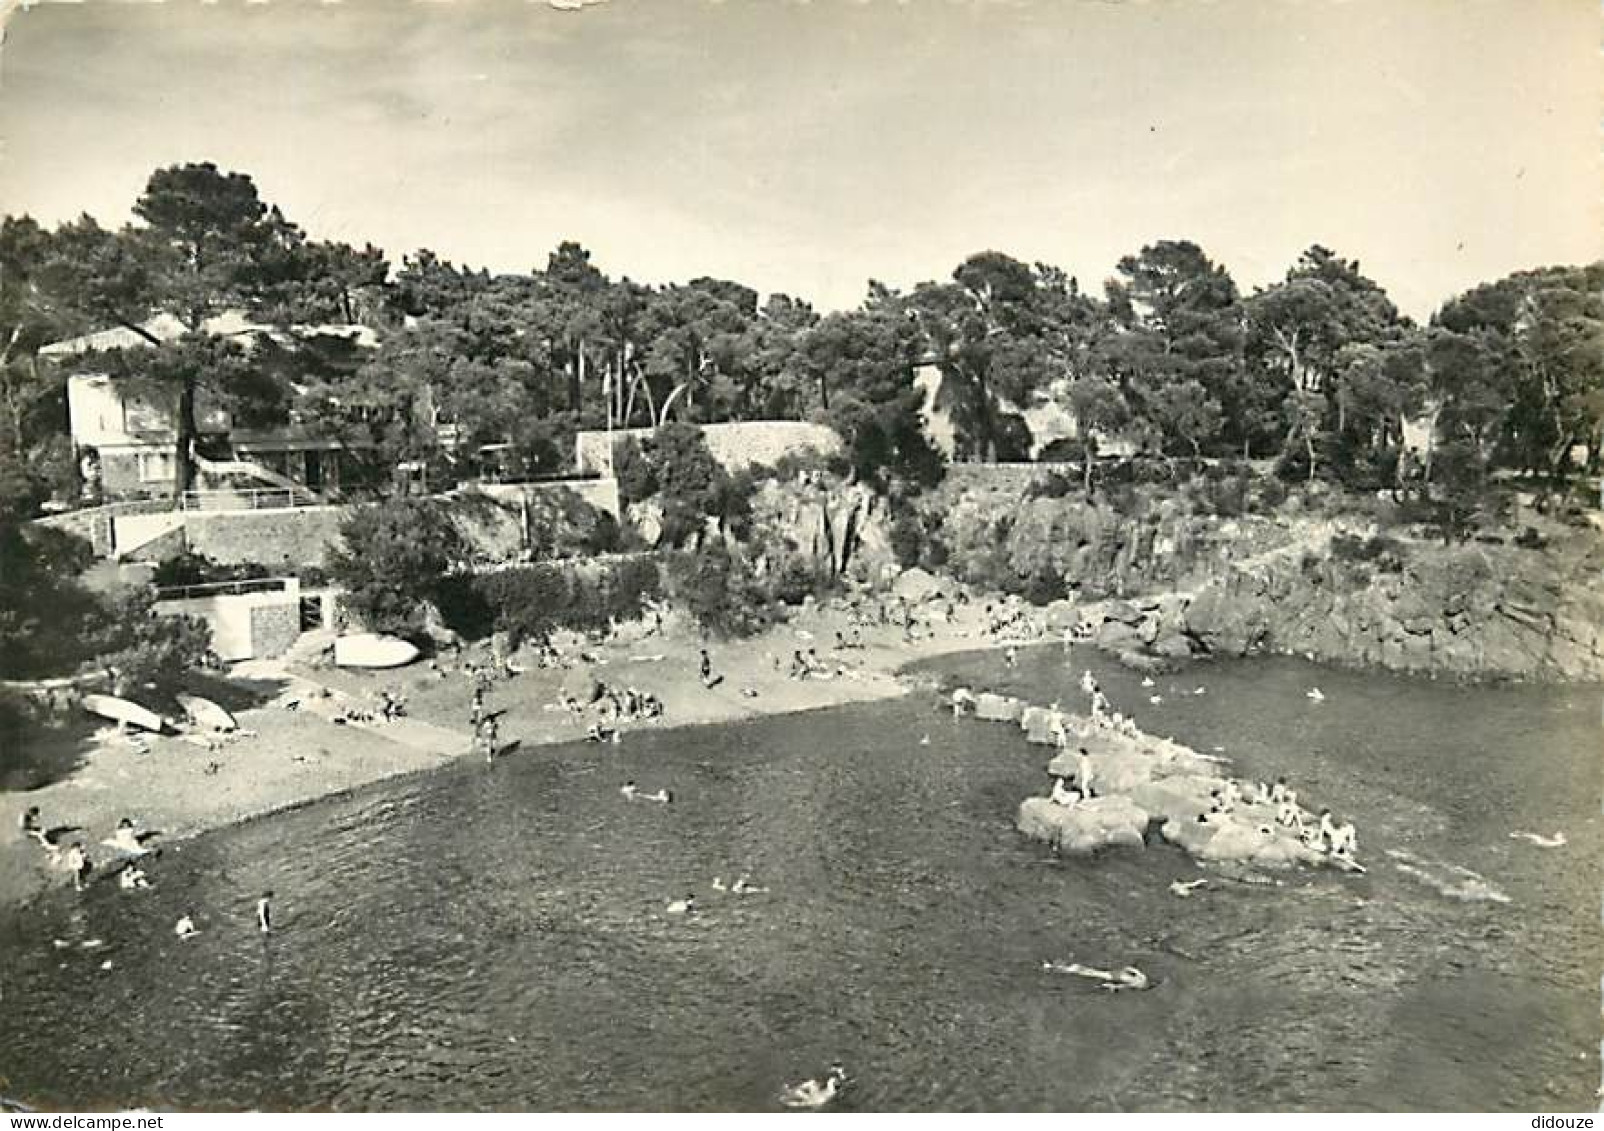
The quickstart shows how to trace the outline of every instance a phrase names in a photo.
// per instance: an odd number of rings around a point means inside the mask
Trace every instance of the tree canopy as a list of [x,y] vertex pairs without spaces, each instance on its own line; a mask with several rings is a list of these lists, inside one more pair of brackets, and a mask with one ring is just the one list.
[[[914,375],[927,365],[939,376],[935,405],[952,418],[958,459],[1025,459],[1046,442],[1026,422],[1052,404],[1077,422],[1084,461],[1112,437],[1152,456],[1278,456],[1288,475],[1336,479],[1361,487],[1428,487],[1439,470],[1429,450],[1414,459],[1405,438],[1424,421],[1441,444],[1460,443],[1488,471],[1501,467],[1564,484],[1579,448],[1596,471],[1603,416],[1604,263],[1521,271],[1450,298],[1426,327],[1411,322],[1355,261],[1316,243],[1275,283],[1245,294],[1224,266],[1188,239],[1159,239],[1122,258],[1097,294],[1058,268],[985,249],[957,263],[949,277],[900,292],[871,280],[857,309],[821,314],[802,299],[708,276],[653,287],[609,274],[580,242],[563,241],[527,273],[490,274],[418,248],[393,263],[379,248],[313,240],[261,194],[250,176],[201,162],[155,170],[133,207],[134,222],[112,231],[86,215],[49,231],[24,216],[0,224],[0,446],[57,481],[71,478],[61,366],[40,362],[41,345],[69,335],[122,326],[144,344],[92,362],[171,399],[180,491],[192,478],[198,402],[224,408],[255,428],[300,421],[330,432],[385,485],[397,464],[429,466],[447,478],[476,475],[490,459],[506,475],[553,475],[570,465],[575,430],[767,419],[820,420],[842,433],[853,474],[879,486],[930,482],[941,474]],[[217,338],[207,327],[227,313],[276,329],[247,348]],[[362,327],[378,345],[368,349],[330,327]],[[177,320],[181,334],[149,329],[157,315]]]

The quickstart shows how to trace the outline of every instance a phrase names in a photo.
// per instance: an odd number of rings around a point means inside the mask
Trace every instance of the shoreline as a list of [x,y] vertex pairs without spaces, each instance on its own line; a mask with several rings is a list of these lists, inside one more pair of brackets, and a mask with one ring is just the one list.
[[[7,830],[0,851],[0,907],[19,907],[51,888],[69,886],[71,877],[17,830],[22,811],[37,804],[45,827],[76,826],[62,841],[81,840],[96,866],[90,883],[103,883],[121,862],[101,842],[126,815],[143,830],[159,830],[155,849],[174,848],[203,834],[288,812],[372,785],[473,758],[465,713],[471,683],[461,672],[441,673],[422,664],[376,673],[251,661],[234,667],[228,683],[281,685],[269,702],[235,711],[242,729],[252,732],[210,754],[179,736],[149,737],[150,754],[138,754],[124,741],[85,734],[74,725],[35,730],[29,743],[52,748],[37,761],[72,761],[41,787],[0,791],[0,818]],[[588,718],[552,708],[564,690],[590,675],[614,686],[634,686],[657,695],[666,709],[660,721],[623,723],[623,742],[662,731],[780,716],[905,696],[917,686],[903,672],[921,660],[1008,646],[984,633],[980,610],[974,601],[958,607],[956,620],[908,643],[893,625],[862,629],[863,648],[839,652],[825,645],[847,629],[847,615],[834,607],[808,609],[750,639],[706,644],[724,681],[712,689],[703,687],[696,671],[701,637],[677,624],[662,636],[633,633],[587,650],[597,662],[528,671],[492,685],[487,706],[504,713],[502,737],[520,742],[509,758],[583,739]],[[337,725],[314,709],[320,686],[330,691],[323,704],[368,704],[382,688],[400,688],[409,701],[407,718],[393,724]],[[832,670],[839,661],[847,675],[793,680],[785,673],[791,651],[813,648]],[[304,709],[285,710],[285,697],[301,699]],[[151,876],[160,883],[158,855]]]
[[[357,789],[474,758],[466,713],[472,684],[462,671],[442,672],[423,662],[378,673],[256,660],[234,666],[226,682],[235,693],[267,700],[235,712],[242,727],[254,733],[209,754],[180,737],[150,738],[151,754],[137,755],[126,742],[87,735],[80,719],[32,733],[46,751],[37,763],[71,761],[70,769],[48,771],[48,785],[0,790],[0,907],[16,907],[71,879],[16,830],[23,809],[38,804],[45,826],[74,825],[97,869],[91,882],[103,882],[120,862],[100,843],[126,815],[142,829],[160,830],[156,848],[175,847],[200,835],[351,794]],[[582,646],[592,659],[563,668],[528,670],[493,684],[486,707],[503,714],[502,738],[519,740],[513,759],[540,749],[582,740],[591,712],[578,717],[556,706],[565,690],[591,678],[657,695],[665,707],[661,720],[623,723],[623,741],[639,741],[656,731],[745,721],[903,697],[918,688],[907,669],[925,661],[970,652],[1059,644],[1054,634],[1013,638],[987,633],[983,608],[1006,603],[1000,595],[972,596],[949,624],[933,617],[911,643],[893,624],[863,628],[861,647],[838,652],[831,646],[836,632],[849,633],[849,617],[836,601],[795,611],[790,619],[746,640],[707,641],[673,612],[659,633],[631,623],[604,644]],[[405,694],[409,713],[398,723],[336,726],[327,716],[338,706],[374,706],[382,688]],[[830,668],[843,665],[846,675],[793,680],[785,672],[792,652],[814,648]],[[703,687],[697,673],[698,653],[706,645],[723,680],[714,688]],[[1407,677],[1439,679],[1443,674],[1339,663]],[[1288,649],[1258,653],[1334,662]],[[486,644],[464,650],[482,664],[490,656]],[[300,698],[304,709],[284,710],[286,698]],[[1082,639],[1114,664],[1115,653]],[[1090,614],[1106,603],[1098,600],[1079,607]]]

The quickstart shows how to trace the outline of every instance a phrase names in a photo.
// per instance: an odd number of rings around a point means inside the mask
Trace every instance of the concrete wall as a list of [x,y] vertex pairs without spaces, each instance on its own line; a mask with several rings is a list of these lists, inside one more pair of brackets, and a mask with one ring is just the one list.
[[524,498],[536,499],[543,495],[549,496],[570,493],[586,504],[611,514],[616,518],[621,516],[621,509],[617,479],[604,477],[517,484],[478,484],[472,489],[496,499],[516,505]]
[[339,526],[349,507],[325,506],[290,509],[220,512],[190,512],[186,514],[186,530],[189,549],[224,564],[256,562],[271,566],[301,567],[325,565],[329,549],[337,543]]
[[75,535],[89,542],[97,557],[109,557],[113,550],[113,518],[108,510],[97,507],[89,509],[35,520],[35,525],[51,528]]
[[116,550],[119,555],[129,554],[163,535],[176,530],[184,525],[184,515],[180,512],[168,510],[149,514],[118,515],[113,520],[114,538]]
[[231,662],[255,658],[271,658],[283,654],[298,638],[300,630],[300,590],[298,581],[289,577],[283,590],[237,594],[222,594],[162,600],[157,603],[157,611],[168,615],[185,614],[203,619],[211,629],[213,650],[223,660]]
[[[833,430],[822,425],[799,421],[755,421],[699,425],[711,452],[727,469],[734,470],[753,465],[774,466],[784,455],[810,451],[831,454],[842,450],[842,440]],[[654,428],[636,428],[612,431],[581,431],[576,436],[576,463],[581,473],[612,476],[615,447],[626,438],[643,439],[653,434]]]

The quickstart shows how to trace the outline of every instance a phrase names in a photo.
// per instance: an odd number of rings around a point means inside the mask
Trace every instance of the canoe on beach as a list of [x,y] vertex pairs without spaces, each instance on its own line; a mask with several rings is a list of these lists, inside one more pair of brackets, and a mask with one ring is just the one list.
[[419,657],[419,649],[409,642],[396,637],[367,633],[339,637],[334,642],[334,664],[341,667],[380,669],[399,667],[412,662]]
[[238,729],[238,722],[232,714],[215,702],[199,696],[187,695],[177,695],[177,700],[196,724],[216,731],[228,732]]
[[123,724],[157,733],[163,732],[165,726],[162,716],[133,702],[111,695],[91,694],[83,697],[82,702],[85,709],[98,716]]

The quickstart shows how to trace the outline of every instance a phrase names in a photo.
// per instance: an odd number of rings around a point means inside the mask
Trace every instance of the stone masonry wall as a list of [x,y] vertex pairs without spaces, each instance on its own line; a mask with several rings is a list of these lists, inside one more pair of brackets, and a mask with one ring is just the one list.
[[257,658],[272,658],[284,654],[296,641],[300,632],[300,615],[299,602],[263,605],[252,608],[250,613],[252,645]]
[[226,512],[193,512],[186,517],[186,536],[191,550],[224,564],[255,562],[270,566],[324,566],[330,548],[338,542],[339,526],[348,508],[330,506],[291,509]]

